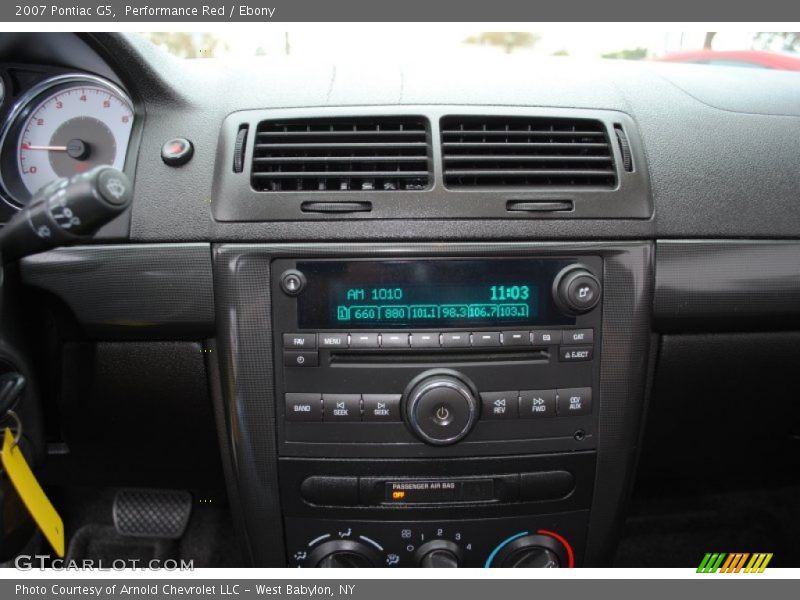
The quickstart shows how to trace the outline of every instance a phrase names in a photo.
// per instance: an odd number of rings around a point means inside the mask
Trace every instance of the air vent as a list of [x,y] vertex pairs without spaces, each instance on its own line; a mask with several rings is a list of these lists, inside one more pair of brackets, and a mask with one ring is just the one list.
[[401,191],[426,189],[430,181],[430,146],[427,123],[424,119],[416,117],[381,118],[367,118],[299,119],[259,122],[256,134],[251,179],[253,188],[260,191],[273,192]]
[[586,119],[491,117],[456,116],[442,118],[441,131],[444,177],[447,187],[528,187],[614,187],[617,183],[612,151],[604,124],[599,121]]

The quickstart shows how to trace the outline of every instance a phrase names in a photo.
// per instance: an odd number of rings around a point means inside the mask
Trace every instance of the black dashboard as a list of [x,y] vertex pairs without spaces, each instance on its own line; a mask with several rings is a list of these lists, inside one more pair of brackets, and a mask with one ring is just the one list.
[[[636,477],[669,486],[699,458],[712,464],[737,440],[779,454],[800,413],[778,399],[791,392],[791,374],[751,347],[769,348],[778,335],[784,358],[796,356],[800,315],[800,165],[797,161],[800,81],[791,73],[624,61],[602,64],[438,63],[383,68],[261,59],[232,64],[176,59],[134,34],[6,34],[0,39],[2,220],[9,220],[42,184],[102,163],[123,169],[135,186],[132,206],[85,243],[25,257],[11,271],[19,281],[5,286],[5,361],[32,375],[31,446],[44,464],[71,460],[51,450],[68,446],[79,471],[83,434],[99,425],[121,435],[111,446],[130,460],[124,441],[161,410],[149,429],[177,458],[156,469],[158,482],[180,481],[189,489],[219,486],[229,505],[247,564],[275,566],[599,566],[611,564]],[[764,390],[759,370],[770,373],[761,421],[734,414],[722,363],[738,364],[744,354],[750,373],[740,384],[742,394]],[[75,369],[93,382],[87,387],[75,379]],[[692,455],[677,430],[695,441]],[[153,484],[145,472],[132,479]]]

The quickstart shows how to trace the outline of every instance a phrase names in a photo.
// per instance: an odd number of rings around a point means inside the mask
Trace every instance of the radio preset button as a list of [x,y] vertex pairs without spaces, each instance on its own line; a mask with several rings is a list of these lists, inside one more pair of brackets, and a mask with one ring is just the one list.
[[562,337],[561,342],[565,344],[592,344],[594,340],[593,335],[594,329],[575,329],[571,330],[564,330],[562,333]]
[[285,396],[285,416],[287,421],[322,421],[322,399],[321,394],[309,393],[287,393]]
[[524,390],[519,392],[519,408],[520,418],[533,419],[537,418],[556,417],[556,390]]
[[410,336],[410,344],[412,348],[436,348],[440,347],[440,334],[437,332],[426,332],[424,333],[412,333]]
[[400,405],[401,395],[397,394],[363,394],[363,420],[373,422],[396,422],[401,420],[400,413]]
[[321,333],[317,335],[319,348],[328,348],[332,349],[339,348],[349,348],[348,333]]
[[350,348],[379,348],[378,333],[350,333]]
[[470,347],[470,332],[447,332],[442,334],[442,347]]
[[591,388],[568,388],[557,390],[557,411],[559,416],[570,416],[591,414],[591,402],[592,392]]
[[287,367],[317,367],[319,363],[319,357],[317,351],[306,351],[284,350],[284,365]]
[[322,394],[322,400],[324,415],[323,420],[328,422],[347,421],[361,421],[361,394]]
[[531,339],[530,332],[526,331],[502,331],[502,344],[505,346],[514,346],[531,345]]
[[562,336],[561,332],[557,330],[534,330],[532,332],[533,344],[539,346],[546,346],[560,343]]
[[574,346],[570,347],[564,346],[559,347],[559,360],[563,362],[576,362],[593,360],[593,348],[590,346]]
[[409,348],[409,333],[380,333],[381,347],[386,348]]
[[476,347],[493,347],[500,346],[500,332],[474,332],[472,335],[472,345]]
[[288,333],[283,333],[283,342],[284,348],[291,349],[315,349],[317,345],[316,334]]
[[502,419],[516,419],[518,416],[518,391],[508,391],[506,392],[483,392],[480,394],[483,406],[481,414],[483,419],[499,420]]

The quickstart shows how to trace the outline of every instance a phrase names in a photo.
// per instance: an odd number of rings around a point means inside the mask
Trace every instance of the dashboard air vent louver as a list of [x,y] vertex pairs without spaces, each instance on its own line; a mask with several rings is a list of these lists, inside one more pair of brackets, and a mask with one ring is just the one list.
[[362,118],[323,118],[262,121],[257,128],[253,155],[251,183],[255,190],[270,192],[306,192],[423,190],[430,184],[431,156],[427,120],[417,117],[366,117]]
[[604,124],[600,121],[587,119],[508,117],[455,116],[442,118],[441,135],[445,184],[450,188],[471,187],[597,187],[610,188],[616,186],[616,174],[612,150]]

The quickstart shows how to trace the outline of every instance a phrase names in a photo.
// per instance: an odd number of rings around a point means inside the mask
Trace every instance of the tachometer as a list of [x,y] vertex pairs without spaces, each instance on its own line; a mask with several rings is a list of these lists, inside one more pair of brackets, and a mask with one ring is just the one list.
[[33,193],[53,180],[74,175],[100,165],[109,165],[119,169],[123,168],[133,124],[133,111],[131,102],[119,88],[99,78],[81,75],[67,75],[54,77],[34,87],[15,106],[2,134],[3,149],[0,164],[3,185],[12,202],[18,206],[24,205]]

